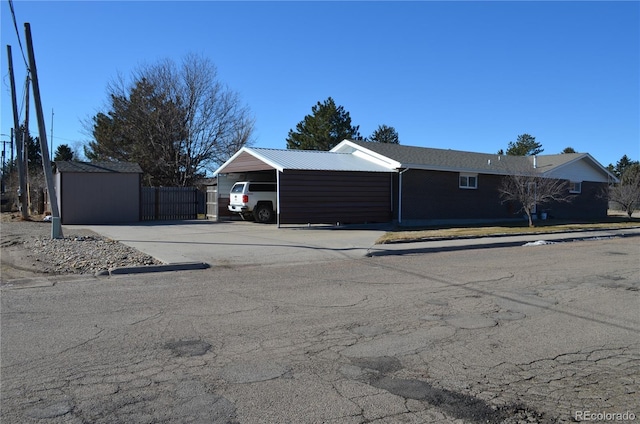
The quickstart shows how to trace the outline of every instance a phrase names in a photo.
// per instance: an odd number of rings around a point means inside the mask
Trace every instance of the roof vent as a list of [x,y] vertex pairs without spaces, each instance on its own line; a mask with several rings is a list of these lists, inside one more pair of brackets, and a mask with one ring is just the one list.
[[491,165],[491,159],[488,159],[487,164],[490,165]]

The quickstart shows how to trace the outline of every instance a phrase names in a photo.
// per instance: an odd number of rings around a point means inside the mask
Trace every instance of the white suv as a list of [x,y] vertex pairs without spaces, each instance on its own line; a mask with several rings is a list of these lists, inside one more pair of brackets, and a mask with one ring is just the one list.
[[236,182],[233,186],[230,193],[230,203],[228,207],[229,211],[240,214],[243,219],[248,219],[252,217],[258,222],[265,223],[272,222],[275,217],[275,211],[277,207],[277,184],[272,182],[244,181],[246,182]]

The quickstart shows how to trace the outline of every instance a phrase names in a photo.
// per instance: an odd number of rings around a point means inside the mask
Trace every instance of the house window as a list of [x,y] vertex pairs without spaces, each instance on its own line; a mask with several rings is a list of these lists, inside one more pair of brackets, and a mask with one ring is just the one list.
[[460,174],[459,179],[459,187],[465,189],[477,189],[477,174]]
[[572,193],[581,193],[581,182],[577,182],[571,181],[569,184],[569,192]]

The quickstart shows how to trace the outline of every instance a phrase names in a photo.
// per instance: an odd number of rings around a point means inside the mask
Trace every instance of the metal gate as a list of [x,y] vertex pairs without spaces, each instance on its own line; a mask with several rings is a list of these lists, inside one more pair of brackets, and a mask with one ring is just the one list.
[[193,187],[142,187],[141,198],[141,220],[145,221],[154,220],[186,220],[198,218],[198,210],[199,198],[201,194],[197,188]]

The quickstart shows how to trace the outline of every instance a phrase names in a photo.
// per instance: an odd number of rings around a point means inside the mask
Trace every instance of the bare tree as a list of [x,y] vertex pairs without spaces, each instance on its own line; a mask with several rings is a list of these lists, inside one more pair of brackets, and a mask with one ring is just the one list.
[[620,183],[609,188],[609,200],[619,205],[627,214],[630,220],[635,209],[640,207],[640,165],[636,164],[633,164],[625,170],[620,179]]
[[254,126],[254,121],[247,107],[243,106],[237,93],[230,90],[217,79],[217,70],[209,60],[190,53],[183,59],[179,70],[171,60],[143,69],[140,75],[145,75],[168,98],[174,99],[185,113],[184,118],[185,136],[176,150],[183,156],[175,158],[186,170],[185,174],[195,174],[202,165],[208,165],[211,171],[223,163],[243,146],[251,144],[251,137]]
[[238,94],[230,90],[218,80],[215,66],[208,59],[192,54],[185,57],[179,66],[168,60],[141,67],[133,74],[133,84],[127,85],[122,77],[108,86],[110,101],[107,111],[94,116],[88,126],[94,139],[85,148],[85,156],[91,160],[114,160],[138,162],[144,171],[144,184],[149,185],[162,185],[185,186],[192,185],[208,170],[214,170],[243,146],[252,143],[254,120],[247,107],[241,104]]
[[533,219],[532,217],[538,207],[555,202],[568,202],[573,199],[569,192],[569,186],[567,181],[543,176],[539,169],[534,168],[527,159],[527,161],[522,161],[520,166],[515,169],[510,171],[508,175],[503,178],[501,185],[498,190],[503,203],[508,202],[513,202],[520,205],[519,211],[524,212],[528,219],[529,227],[534,227]]

